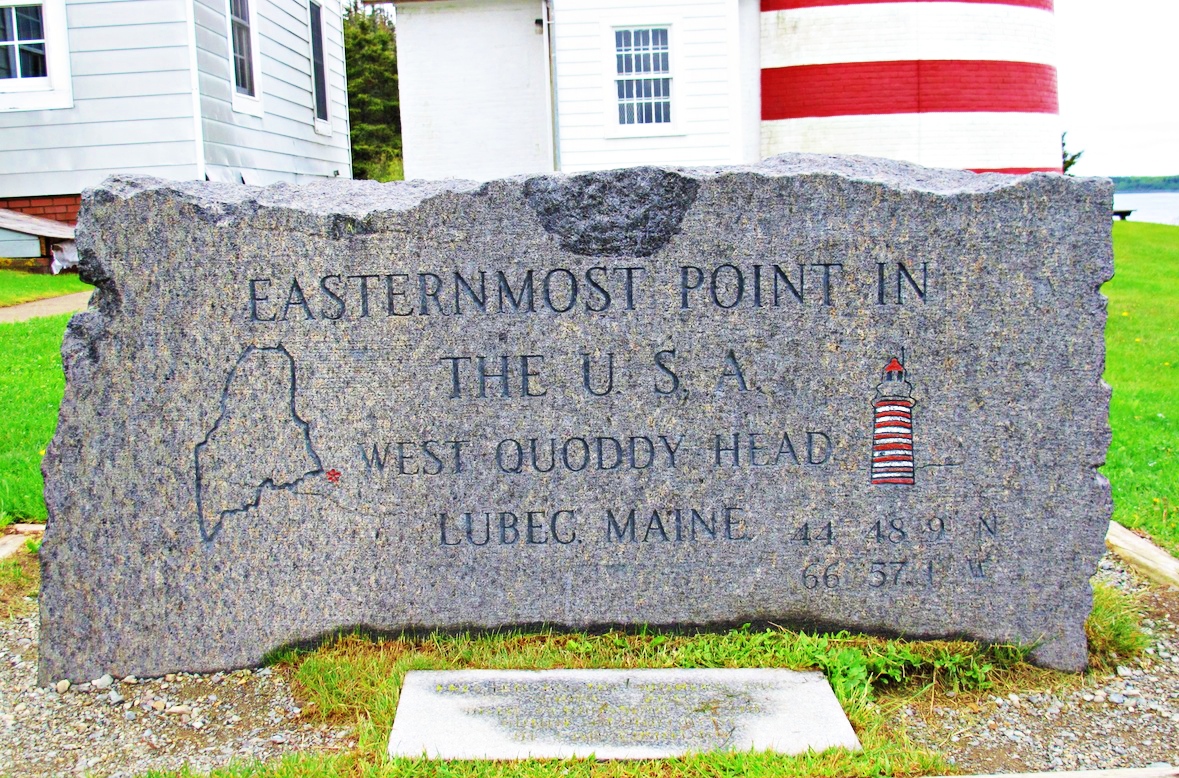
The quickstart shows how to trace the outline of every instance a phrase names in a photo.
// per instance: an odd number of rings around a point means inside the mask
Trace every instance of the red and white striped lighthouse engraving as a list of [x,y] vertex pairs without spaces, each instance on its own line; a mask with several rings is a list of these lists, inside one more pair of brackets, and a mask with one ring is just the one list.
[[874,421],[871,472],[872,485],[885,484],[913,485],[915,481],[913,449],[913,410],[915,402],[912,396],[912,385],[905,378],[905,370],[902,362],[893,356],[884,369],[883,380],[876,386],[876,395],[873,401]]

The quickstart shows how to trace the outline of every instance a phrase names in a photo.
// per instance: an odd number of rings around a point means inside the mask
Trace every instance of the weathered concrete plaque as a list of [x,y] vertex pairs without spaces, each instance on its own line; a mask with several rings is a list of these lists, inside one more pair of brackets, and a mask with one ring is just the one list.
[[1099,286],[1111,275],[1109,182],[1052,175],[984,176],[863,159],[787,156],[748,169],[642,170],[471,183],[340,183],[262,188],[117,178],[86,194],[78,238],[85,277],[98,285],[92,308],[72,320],[63,348],[68,383],[57,432],[44,462],[49,522],[44,548],[42,678],[144,675],[256,664],[270,649],[354,626],[385,630],[521,625],[717,625],[759,620],[1039,644],[1034,658],[1052,667],[1083,668],[1090,584],[1110,511],[1109,487],[1097,472],[1109,442]]
[[708,751],[772,751],[789,754],[838,747],[859,750],[861,744],[822,673],[771,669],[694,669],[690,670],[411,671],[405,677],[387,752],[392,756],[456,759],[505,759],[591,757],[602,759],[654,759]]

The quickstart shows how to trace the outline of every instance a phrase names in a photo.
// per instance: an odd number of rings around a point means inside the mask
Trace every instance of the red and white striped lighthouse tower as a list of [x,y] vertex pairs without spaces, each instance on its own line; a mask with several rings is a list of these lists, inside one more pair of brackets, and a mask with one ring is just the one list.
[[1061,170],[1061,161],[1052,0],[761,0],[762,157],[789,151],[859,154],[905,160],[929,166],[1012,173]]
[[884,369],[883,379],[876,389],[876,396],[873,401],[874,415],[871,478],[871,484],[889,484],[912,485],[916,482],[913,451],[913,423],[912,412],[916,402],[912,397],[912,386],[905,378],[904,366],[894,356]]

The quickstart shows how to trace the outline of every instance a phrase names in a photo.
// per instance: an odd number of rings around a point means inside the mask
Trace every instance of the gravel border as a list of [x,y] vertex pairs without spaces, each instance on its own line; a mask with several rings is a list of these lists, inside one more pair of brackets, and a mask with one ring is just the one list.
[[339,751],[354,748],[355,739],[349,729],[306,722],[285,676],[268,668],[207,675],[177,674],[149,680],[104,678],[67,688],[64,681],[49,689],[35,686],[39,617],[35,612],[0,623],[0,774],[8,776],[58,776],[74,774],[118,777],[138,775],[149,770],[177,770],[185,766],[202,773],[238,761],[268,760],[295,751]]
[[907,706],[901,713],[914,742],[945,755],[958,768],[967,773],[991,773],[1179,766],[1179,609],[1179,587],[1151,587],[1109,553],[1100,563],[1096,579],[1141,598],[1149,616],[1141,623],[1153,641],[1141,657],[1118,666],[1113,674],[1089,674],[1062,688],[983,696],[973,695],[938,700],[932,707]]
[[[0,774],[8,776],[134,776],[153,769],[207,771],[238,761],[269,760],[290,752],[339,752],[356,747],[352,730],[308,721],[303,715],[286,676],[267,668],[209,675],[177,674],[154,679],[101,679],[71,687],[38,688],[35,684],[39,625],[35,599],[30,598],[25,613],[0,622]],[[939,699],[932,707],[909,705],[900,712],[914,742],[943,754],[962,771],[980,773],[1160,766],[1179,761],[1179,588],[1150,588],[1109,554],[1101,562],[1097,578],[1144,597],[1151,616],[1143,622],[1154,640],[1145,654],[1109,675],[1090,675],[1055,689],[996,696],[965,695]]]

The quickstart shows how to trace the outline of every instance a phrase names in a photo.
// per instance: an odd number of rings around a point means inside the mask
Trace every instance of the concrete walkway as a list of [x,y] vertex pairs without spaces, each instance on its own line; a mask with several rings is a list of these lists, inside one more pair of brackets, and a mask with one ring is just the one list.
[[0,534],[0,559],[7,558],[25,546],[27,540],[36,538],[44,533],[44,524],[13,524],[6,529],[0,531],[8,534]]
[[0,323],[6,323],[19,322],[34,318],[52,316],[86,310],[92,292],[86,291],[57,297],[49,298],[7,307],[0,308]]

